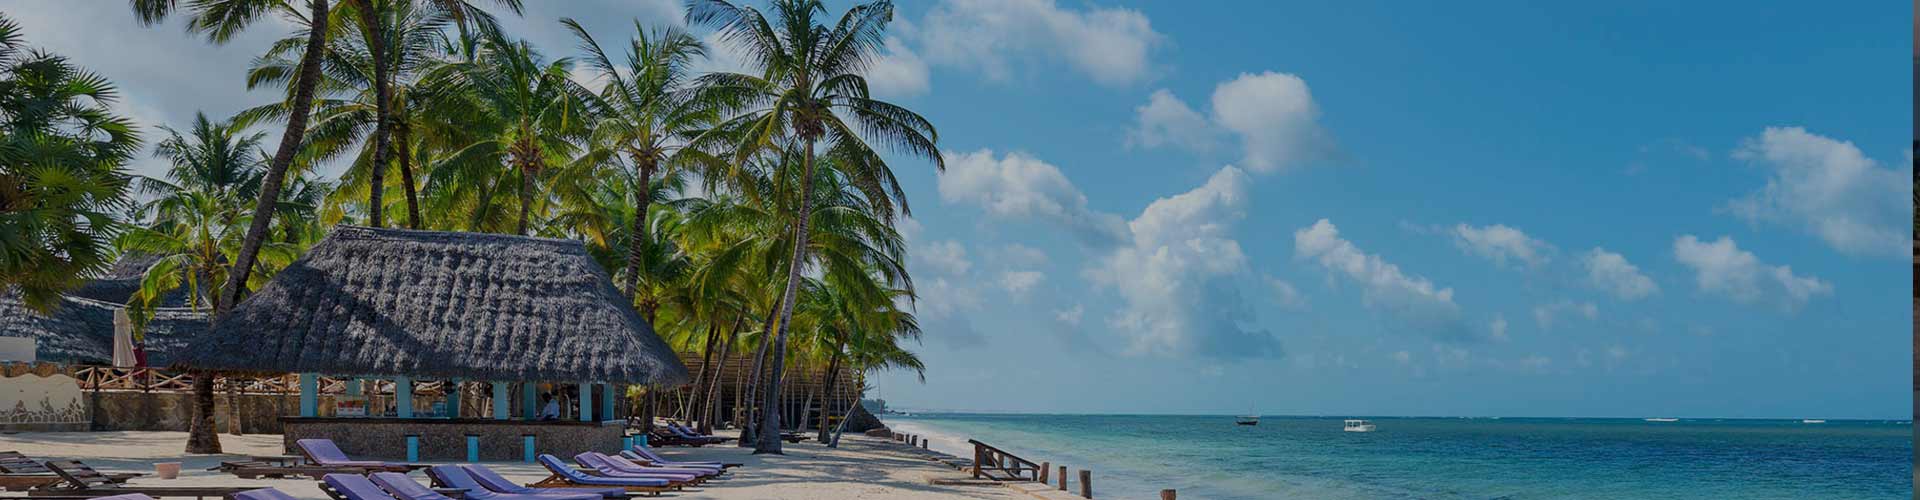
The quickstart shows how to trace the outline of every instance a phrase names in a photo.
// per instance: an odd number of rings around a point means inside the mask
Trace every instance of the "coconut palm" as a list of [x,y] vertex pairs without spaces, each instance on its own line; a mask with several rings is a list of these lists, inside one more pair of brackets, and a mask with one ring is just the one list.
[[[714,26],[724,41],[741,47],[762,74],[717,73],[704,76],[700,83],[716,95],[737,102],[741,111],[702,139],[733,144],[734,165],[743,165],[749,157],[777,149],[797,151],[800,156],[799,193],[811,192],[818,149],[839,150],[843,156],[862,160],[844,162],[852,187],[868,193],[882,217],[890,221],[894,213],[893,201],[898,198],[900,212],[906,212],[905,198],[887,165],[868,143],[872,140],[900,153],[922,157],[944,170],[933,125],[912,110],[872,98],[863,74],[877,55],[893,12],[892,2],[884,0],[861,4],[847,10],[831,28],[821,23],[827,12],[821,0],[774,0],[771,15],[723,0],[694,0],[688,12],[689,22]],[[755,453],[779,453],[778,412],[770,399],[778,390],[787,328],[802,273],[808,262],[809,217],[798,217],[786,282],[777,317],[766,412]],[[793,214],[809,214],[813,196],[803,196]]]
[[110,243],[118,228],[112,214],[128,208],[128,177],[122,168],[140,146],[140,137],[127,119],[114,115],[108,107],[118,96],[112,83],[72,64],[62,56],[27,48],[19,24],[0,14],[0,294],[14,289],[29,307],[47,312],[59,304],[59,294],[105,268],[112,260]]

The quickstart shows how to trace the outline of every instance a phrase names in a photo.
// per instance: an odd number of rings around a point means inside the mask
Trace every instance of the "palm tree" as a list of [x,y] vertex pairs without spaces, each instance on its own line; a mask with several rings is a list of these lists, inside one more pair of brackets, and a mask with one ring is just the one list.
[[130,122],[107,109],[118,97],[113,84],[68,62],[64,57],[26,48],[19,24],[0,14],[0,293],[14,288],[28,306],[45,312],[56,307],[61,293],[79,284],[84,278],[104,269],[111,262],[110,242],[118,230],[112,214],[128,207],[128,177],[122,168],[142,143]]
[[[617,68],[597,42],[574,19],[564,18],[560,22],[572,31],[588,54],[586,61],[607,83],[600,93],[587,101],[597,114],[585,159],[591,163],[627,161],[637,172],[636,186],[650,186],[654,176],[669,173],[692,162],[677,154],[681,145],[717,121],[718,101],[694,89],[686,88],[688,67],[693,58],[705,56],[705,48],[695,37],[676,27],[656,28],[651,35],[637,23],[624,68]],[[639,293],[640,265],[646,251],[643,238],[630,238],[622,288],[633,301]],[[632,219],[632,234],[645,234],[652,189],[634,189],[636,214]]]
[[163,294],[187,285],[192,306],[212,307],[221,297],[216,288],[225,281],[231,254],[223,251],[237,246],[244,234],[245,202],[254,199],[259,189],[264,163],[259,153],[264,133],[247,133],[232,120],[213,123],[202,113],[197,113],[188,135],[169,127],[162,128],[169,135],[155,147],[155,155],[172,163],[164,178],[139,177],[139,190],[157,198],[140,206],[132,215],[135,220],[149,221],[144,227],[136,226],[120,238],[120,250],[150,253],[163,256],[146,274],[142,288],[135,293],[129,304],[136,325],[144,324]]
[[[738,102],[743,112],[721,124],[709,137],[715,142],[733,140],[735,165],[744,164],[747,157],[773,150],[797,148],[802,158],[799,193],[811,193],[818,145],[859,161],[842,162],[855,188],[877,195],[870,198],[883,201],[878,211],[888,221],[893,217],[892,198],[899,198],[902,213],[906,211],[904,196],[885,163],[867,142],[878,141],[896,151],[926,158],[942,171],[945,167],[936,145],[937,133],[930,122],[908,109],[872,98],[863,74],[881,46],[894,9],[888,0],[860,4],[850,9],[830,28],[819,23],[826,10],[821,0],[774,0],[772,18],[751,7],[739,7],[725,0],[694,0],[687,15],[690,22],[715,26],[725,41],[742,46],[762,73],[758,76],[729,73],[709,74],[701,82],[718,96]],[[808,262],[809,217],[798,217],[785,288],[780,301],[765,412],[755,453],[780,453],[778,410],[772,402],[778,392],[787,332],[802,271]],[[813,196],[803,196],[793,214],[810,214]]]

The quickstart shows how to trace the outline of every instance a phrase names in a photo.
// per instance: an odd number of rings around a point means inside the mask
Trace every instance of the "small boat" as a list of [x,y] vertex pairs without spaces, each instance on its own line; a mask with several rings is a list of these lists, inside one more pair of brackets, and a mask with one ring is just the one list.
[[1676,422],[1680,420],[1677,418],[1645,418],[1644,421],[1649,422]]
[[1259,415],[1244,415],[1236,418],[1235,424],[1242,426],[1257,426],[1259,423]]
[[1807,424],[1823,424],[1828,422],[1823,419],[1803,419],[1800,423]]
[[1349,419],[1344,421],[1344,432],[1373,432],[1377,429],[1374,424],[1366,420],[1353,419]]

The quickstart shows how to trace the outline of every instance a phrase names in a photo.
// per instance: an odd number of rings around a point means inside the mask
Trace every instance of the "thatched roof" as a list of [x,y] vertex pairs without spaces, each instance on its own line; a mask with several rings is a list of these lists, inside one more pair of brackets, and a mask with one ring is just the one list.
[[178,360],[182,366],[219,370],[265,372],[311,372],[346,375],[507,380],[591,381],[680,385],[690,378],[684,365],[631,306],[580,242],[515,236],[340,226],[224,317],[214,329],[191,341],[191,352]]
[[[63,297],[59,308],[46,316],[25,307],[14,293],[0,293],[0,337],[26,337],[36,339],[36,357],[41,361],[93,365],[110,365],[113,357],[114,312],[124,306],[97,300],[70,296]],[[186,309],[158,308],[144,331],[149,366],[161,367],[170,364],[181,351],[187,339],[207,330],[206,316],[202,313]]]
[[[129,252],[121,255],[105,273],[85,283],[67,295],[75,296],[105,302],[124,305],[139,288],[147,270],[161,259],[158,255],[135,252]],[[188,292],[184,286],[162,295],[160,307],[187,307]]]

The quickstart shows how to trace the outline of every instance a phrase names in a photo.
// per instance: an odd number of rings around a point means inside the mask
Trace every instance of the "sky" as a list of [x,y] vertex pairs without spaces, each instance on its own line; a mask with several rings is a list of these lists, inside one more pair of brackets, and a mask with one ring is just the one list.
[[[1911,405],[1907,243],[1911,236],[1911,98],[1910,5],[1885,3],[1621,2],[1550,3],[1220,2],[1202,10],[1174,1],[929,0],[902,3],[869,77],[879,97],[915,109],[936,124],[946,165],[893,156],[914,213],[906,222],[927,373],[873,373],[873,393],[897,408],[1010,412],[1354,415],[1905,418]],[[123,111],[144,125],[184,127],[197,110],[219,118],[275,98],[242,83],[248,62],[292,26],[269,22],[218,48],[184,32],[178,21],[145,29],[119,1],[59,2],[9,1],[0,10],[22,23],[28,40],[119,82]],[[577,17],[604,45],[631,36],[634,25],[684,24],[678,1],[533,2],[506,26],[552,57],[573,55],[576,44],[556,20]],[[704,70],[738,68],[738,58],[721,46]],[[155,174],[163,164],[144,158],[133,169]]]

